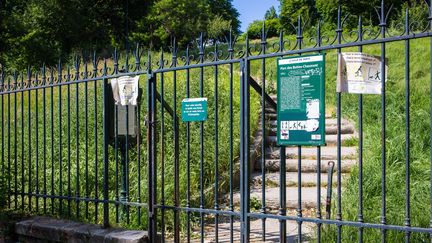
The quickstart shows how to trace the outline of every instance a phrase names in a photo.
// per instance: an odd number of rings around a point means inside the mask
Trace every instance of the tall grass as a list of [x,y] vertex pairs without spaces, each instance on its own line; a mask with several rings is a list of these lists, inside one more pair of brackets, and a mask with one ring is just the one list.
[[[410,151],[410,183],[411,225],[418,227],[429,227],[430,217],[430,139],[430,66],[429,61],[430,57],[429,38],[410,40]],[[404,225],[405,213],[405,160],[406,152],[405,147],[406,115],[405,104],[405,41],[386,43],[386,56],[388,60],[388,79],[386,85],[386,203],[386,216],[387,224]],[[363,214],[364,222],[380,224],[381,206],[381,182],[382,178],[381,149],[381,95],[363,95],[363,134],[364,138],[363,151]],[[358,185],[359,168],[357,166],[344,183],[342,193],[342,220],[357,221],[359,198]],[[326,108],[328,114],[332,114],[336,109],[336,86],[337,54],[335,50],[326,51]],[[352,120],[358,128],[358,95],[342,93],[342,117]],[[276,88],[276,59],[267,59],[265,63],[266,67],[266,77],[269,93]],[[342,231],[342,239],[345,243],[358,241],[358,228],[343,226]],[[381,232],[377,229],[365,229],[363,237],[364,242],[376,242],[380,237]],[[336,228],[332,226],[324,228],[323,242],[336,242]],[[262,60],[251,62],[252,76],[262,80]],[[404,233],[396,231],[387,231],[387,241],[392,242],[401,242],[404,238]],[[381,45],[368,45],[363,47],[363,52],[380,56]],[[416,242],[423,242],[429,239],[426,234],[411,234],[411,241]],[[342,52],[358,51],[357,47],[342,49]],[[358,146],[358,140],[350,141],[350,146]],[[333,203],[332,216],[336,211],[336,205]],[[338,197],[334,189],[333,199]],[[269,40],[270,44],[278,42],[275,40]]]
[[[430,169],[430,99],[430,67],[429,62],[430,52],[428,39],[419,39],[410,41],[410,122],[410,183],[411,225],[418,227],[429,227]],[[386,56],[389,61],[388,66],[388,80],[386,84],[386,141],[386,169],[385,173],[386,185],[386,218],[387,224],[404,225],[405,211],[405,159],[406,153],[405,146],[406,142],[405,137],[406,125],[405,116],[406,112],[405,105],[405,42],[386,43]],[[382,194],[381,187],[382,174],[381,147],[382,143],[381,138],[381,95],[364,95],[363,114],[364,143],[363,148],[363,216],[365,222],[374,223],[380,223]],[[342,216],[344,220],[357,221],[359,199],[358,184],[359,167],[357,167],[350,175],[344,186],[342,193]],[[333,51],[327,54],[327,96],[334,105],[335,98],[336,55]],[[358,95],[348,94],[342,94],[342,115],[358,123]],[[357,228],[349,227],[342,227],[342,239],[349,242],[358,241]],[[366,242],[376,242],[380,237],[380,230],[374,229],[366,229],[362,239]],[[398,242],[403,241],[404,233],[396,231],[387,231],[388,242]],[[363,51],[369,54],[380,55],[380,45],[372,45],[363,47]],[[336,236],[334,228],[329,227],[324,238],[326,242],[334,241]],[[424,234],[412,234],[411,240],[415,242],[427,241],[428,236]],[[356,48],[342,49],[342,51],[357,51]]]
[[[103,178],[103,81],[98,81],[51,88],[1,95],[3,132],[0,147],[4,148],[0,156],[1,164],[9,178],[7,186],[11,194],[9,205],[13,208],[21,209],[36,214],[50,214],[92,222],[102,223],[102,203],[80,201],[77,205],[74,197],[102,200]],[[180,120],[179,129],[179,164],[180,206],[187,206],[187,197],[188,175],[190,190],[190,206],[199,208],[201,186],[199,182],[201,172],[204,178],[205,208],[213,208],[215,203],[214,195],[215,169],[219,171],[218,182],[219,197],[229,189],[229,169],[232,161],[235,176],[239,168],[240,84],[239,64],[233,64],[232,84],[230,84],[229,65],[220,65],[215,77],[215,66],[203,68],[204,97],[208,98],[208,119],[204,123],[204,170],[200,172],[200,134],[199,123],[190,123],[190,161],[186,160],[186,124]],[[129,201],[142,203],[140,207],[130,206],[130,218],[122,217],[121,206],[116,206],[114,202],[110,202],[110,224],[132,228],[147,229],[146,203],[148,198],[147,187],[147,157],[145,120],[147,116],[147,80],[143,75],[140,79],[140,86],[144,91],[139,111],[140,115],[141,144],[130,148],[128,161]],[[165,205],[173,205],[174,185],[174,134],[173,119],[165,109],[162,114],[160,102],[157,102],[157,148],[156,159],[158,174],[158,188],[157,203],[161,204],[162,194],[165,200]],[[163,85],[160,73],[156,77],[159,92],[163,89],[163,98],[180,118],[181,100],[186,98],[186,71],[177,71],[175,84],[173,72],[163,74]],[[110,145],[108,153],[108,179],[109,201],[119,201],[121,170],[120,161],[120,152]],[[200,69],[190,69],[190,97],[199,97]],[[71,197],[71,199],[48,199],[31,197],[31,206],[28,195],[21,196],[21,192]],[[259,110],[257,94],[252,91],[251,110]],[[255,129],[258,113],[251,112],[251,128]],[[168,231],[172,228],[172,217],[166,217],[165,221]],[[232,160],[230,160],[230,123],[232,123]],[[232,92],[232,120],[230,120],[230,92]],[[215,106],[218,106],[218,120],[215,124]],[[215,128],[216,124],[218,128],[218,142],[215,141]],[[182,213],[182,228],[186,225],[186,217]],[[190,175],[186,174],[188,162],[190,166]],[[218,90],[215,98],[215,82]],[[174,108],[174,96],[178,105]],[[193,222],[197,219],[196,215],[192,215]],[[162,138],[162,123],[165,127]],[[165,186],[162,191],[162,178]],[[165,146],[162,152],[162,140]]]

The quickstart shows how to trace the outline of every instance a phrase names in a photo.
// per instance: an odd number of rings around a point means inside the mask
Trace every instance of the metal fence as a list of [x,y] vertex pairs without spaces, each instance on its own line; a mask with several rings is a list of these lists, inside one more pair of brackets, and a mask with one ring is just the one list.
[[[5,178],[3,185],[7,193],[6,206],[18,210],[28,210],[37,214],[60,215],[108,225],[125,223],[133,227],[148,229],[151,240],[204,241],[211,231],[216,243],[222,233],[221,224],[228,222],[228,241],[248,242],[252,239],[250,221],[258,219],[262,221],[259,238],[266,241],[266,220],[279,220],[277,241],[287,242],[287,222],[297,223],[297,241],[302,242],[304,224],[313,224],[315,234],[311,238],[321,242],[324,233],[334,233],[337,243],[342,241],[342,231],[346,228],[358,228],[358,241],[362,243],[365,230],[374,229],[381,231],[381,241],[385,242],[389,231],[403,232],[407,242],[413,233],[432,234],[431,227],[411,226],[410,191],[410,167],[410,40],[432,37],[432,3],[423,5],[430,18],[413,22],[407,12],[403,26],[387,27],[391,9],[382,1],[378,13],[380,26],[364,27],[360,16],[355,22],[359,25],[352,31],[344,30],[344,24],[357,17],[343,14],[339,6],[336,27],[333,37],[323,35],[321,23],[308,30],[300,17],[294,28],[294,39],[283,34],[277,39],[268,39],[265,25],[259,43],[246,39],[243,46],[231,33],[224,42],[216,42],[209,47],[202,36],[181,53],[174,41],[169,53],[152,58],[152,52],[145,52],[138,47],[122,56],[115,52],[112,58],[103,60],[96,57],[75,59],[70,66],[43,67],[39,70],[24,73],[1,71],[1,170]],[[298,170],[298,205],[294,213],[287,210],[286,175],[286,147],[280,147],[279,212],[267,210],[265,189],[267,142],[264,138],[259,146],[263,186],[260,209],[256,211],[251,210],[250,183],[254,162],[251,158],[251,140],[258,118],[262,139],[267,133],[266,107],[276,107],[268,92],[269,70],[265,68],[278,57],[336,50],[339,54],[345,49],[356,48],[361,52],[364,46],[379,45],[381,60],[386,59],[386,44],[403,41],[405,53],[398,61],[405,64],[406,76],[405,98],[406,126],[405,188],[399,188],[405,196],[405,220],[399,224],[388,223],[386,194],[387,190],[388,152],[386,145],[386,86],[383,81],[381,99],[381,211],[378,222],[364,220],[363,204],[365,200],[363,182],[367,176],[362,173],[367,160],[363,158],[363,95],[358,95],[358,213],[355,218],[343,219],[342,158],[341,152],[342,93],[336,93],[337,142],[336,177],[336,218],[323,219],[321,196],[321,147],[316,148],[316,172],[317,178],[315,215],[303,215],[301,178],[302,170]],[[125,75],[141,75],[142,101],[131,111],[128,106],[122,114],[127,125],[136,123],[136,134],[119,137],[119,107],[111,105],[109,80]],[[209,118],[206,122],[184,123],[179,120],[180,100],[189,97],[209,97]],[[302,147],[298,147],[298,169],[302,165]],[[385,61],[381,67],[381,81],[385,79]],[[258,100],[261,111],[252,109]],[[432,62],[423,68],[430,73]],[[250,72],[259,73],[259,82]],[[237,188],[240,196],[237,203],[235,195]],[[304,38],[305,30],[312,38]],[[431,202],[424,202],[430,208]],[[130,118],[130,112],[136,114]]]

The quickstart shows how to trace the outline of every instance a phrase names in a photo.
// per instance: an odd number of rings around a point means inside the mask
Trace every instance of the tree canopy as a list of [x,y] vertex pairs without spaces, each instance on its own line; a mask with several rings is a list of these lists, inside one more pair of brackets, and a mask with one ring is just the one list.
[[[95,1],[87,0],[0,0],[0,62],[9,66],[24,67],[28,65],[33,66],[41,65],[42,63],[53,64],[59,58],[66,58],[72,53],[87,50],[95,50],[101,53],[109,51],[113,47],[124,47],[127,32],[131,42],[139,42],[144,45],[159,48],[170,43],[172,36],[176,37],[180,45],[185,45],[198,36],[200,32],[206,32],[211,26],[214,34],[218,35],[229,30],[227,23],[231,25],[234,32],[238,34],[240,23],[238,19],[239,14],[232,4],[232,0],[130,0],[126,1],[114,0]],[[215,26],[215,20],[222,21],[224,25]]]

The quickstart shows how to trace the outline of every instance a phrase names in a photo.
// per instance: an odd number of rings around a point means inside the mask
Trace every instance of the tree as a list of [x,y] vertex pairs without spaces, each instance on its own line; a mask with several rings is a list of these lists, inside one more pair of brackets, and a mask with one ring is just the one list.
[[209,13],[210,19],[214,19],[214,17],[218,15],[222,17],[224,20],[229,21],[231,22],[231,26],[234,32],[235,33],[239,33],[240,29],[240,25],[241,23],[238,18],[240,14],[239,13],[233,6],[232,4],[232,0],[208,0],[209,8],[210,12]]
[[216,39],[221,38],[219,37],[225,36],[229,33],[231,26],[231,21],[229,20],[225,20],[219,15],[218,15],[213,18],[215,19],[210,20],[209,24],[207,28],[207,31],[209,38]]
[[288,33],[292,33],[293,29],[291,28],[291,24],[297,25],[296,24],[299,16],[304,20],[310,21],[310,23],[314,23],[316,18],[316,14],[315,1],[313,0],[279,0],[281,5],[280,6],[281,11],[280,14],[280,18],[281,24],[284,29],[288,31]]
[[[265,20],[265,28],[267,32],[267,38],[274,37],[279,35],[281,29],[281,25],[280,24],[279,19],[267,19],[269,20]],[[259,20],[255,20],[248,26],[247,31],[248,37],[252,39],[260,39],[262,34],[263,21]]]
[[264,17],[266,20],[271,19],[277,19],[278,17],[277,13],[273,5],[272,7],[269,7],[271,8],[267,10]]

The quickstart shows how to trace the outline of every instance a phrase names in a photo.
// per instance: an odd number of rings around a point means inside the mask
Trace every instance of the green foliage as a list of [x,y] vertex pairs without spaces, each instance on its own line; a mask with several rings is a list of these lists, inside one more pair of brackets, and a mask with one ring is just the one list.
[[212,39],[217,39],[221,37],[225,36],[229,33],[231,26],[231,21],[227,20],[225,20],[219,15],[217,15],[216,17],[209,22],[207,29],[208,37]]
[[297,25],[297,21],[300,16],[304,20],[308,20],[312,23],[316,16],[316,12],[314,0],[279,0],[281,5],[280,6],[280,18],[282,26],[287,33],[293,33],[293,29],[291,26],[291,24]]
[[232,0],[208,0],[210,12],[209,15],[210,20],[214,16],[220,15],[225,21],[230,21],[234,33],[239,33],[239,29],[241,23],[238,18],[240,15],[238,11],[234,8],[232,4]]
[[126,42],[126,25],[131,41],[136,41],[147,46],[158,47],[169,45],[173,35],[184,46],[197,37],[200,32],[206,32],[210,22],[220,16],[225,23],[231,22],[234,33],[238,33],[240,23],[238,19],[239,14],[232,5],[231,0],[153,0],[147,1],[137,0],[119,1],[113,0],[101,1],[79,0],[49,0],[45,1],[33,0],[8,0],[1,3],[0,10],[0,62],[8,67],[23,69],[29,66],[40,66],[44,63],[51,65],[56,63],[59,58],[66,60],[72,53],[95,50],[100,53],[110,53],[113,47],[124,47]]
[[7,196],[7,182],[8,178],[6,174],[4,172],[1,176],[0,174],[0,209],[4,208],[6,205],[8,197]]
[[400,31],[405,31],[406,10],[408,9],[408,15],[410,23],[410,31],[420,31],[425,30],[428,24],[425,20],[428,19],[429,14],[428,7],[425,2],[421,1],[420,2],[414,1],[410,4],[404,3],[401,8],[397,15],[392,19],[392,29]]
[[273,5],[271,8],[266,11],[264,18],[267,20],[271,19],[275,19],[279,17],[278,16],[275,8],[274,7]]
[[[267,37],[269,38],[277,36],[279,36],[281,28],[280,24],[279,19],[275,18],[276,19],[271,19],[265,20],[265,30],[269,32],[267,32]],[[257,39],[261,38],[263,25],[263,21],[259,20],[256,20],[249,25],[247,30],[246,32],[249,38],[253,39]]]

